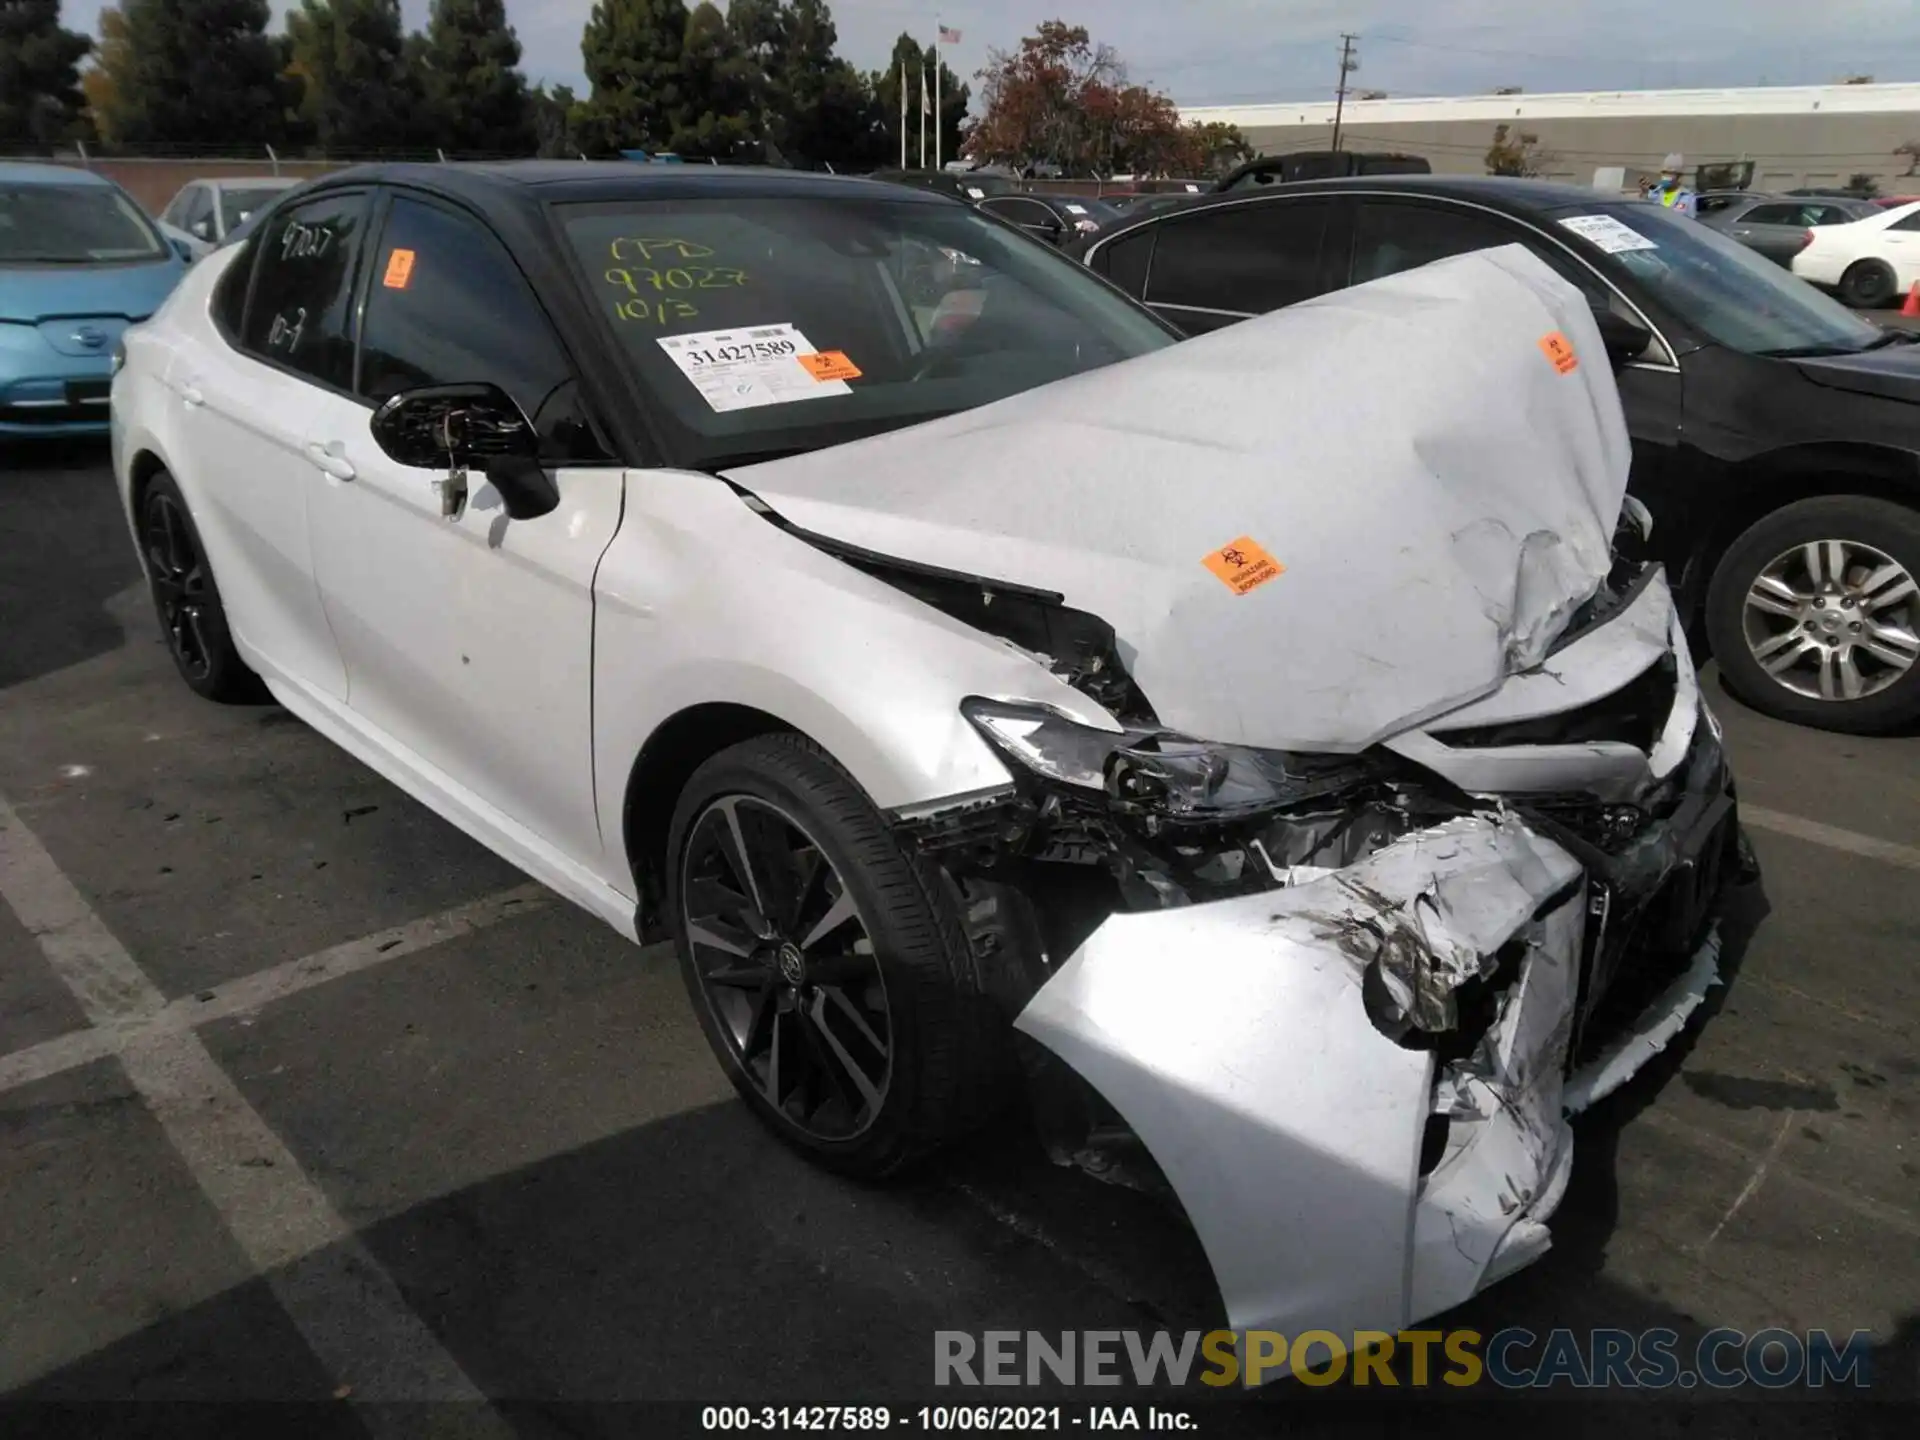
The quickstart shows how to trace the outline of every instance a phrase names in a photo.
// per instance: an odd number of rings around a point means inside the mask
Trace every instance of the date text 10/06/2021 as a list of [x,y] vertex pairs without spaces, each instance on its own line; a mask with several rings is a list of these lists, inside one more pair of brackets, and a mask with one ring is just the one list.
[[705,1406],[700,1413],[703,1431],[812,1431],[877,1432],[900,1429],[912,1433],[982,1433],[1104,1431],[1185,1432],[1199,1428],[1192,1415],[1183,1409],[1121,1404],[1117,1405],[944,1405],[902,1409],[879,1406]]

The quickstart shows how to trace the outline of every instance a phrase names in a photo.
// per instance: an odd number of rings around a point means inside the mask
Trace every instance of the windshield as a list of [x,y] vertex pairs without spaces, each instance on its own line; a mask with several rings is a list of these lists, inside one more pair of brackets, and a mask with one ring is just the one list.
[[1884,341],[1884,332],[1753,250],[1688,217],[1640,202],[1603,202],[1572,207],[1554,214],[1560,225],[1593,242],[1666,308],[1715,342],[1754,355],[1853,353]]
[[1058,253],[964,206],[938,201],[837,196],[628,202],[562,207],[563,224],[594,302],[691,464],[710,469],[835,444],[968,409],[1174,343],[1161,323]]
[[0,264],[86,264],[158,259],[167,253],[160,237],[134,204],[119,191],[102,185],[43,183],[0,186]]
[[254,212],[271,203],[285,192],[280,188],[258,188],[238,189],[224,186],[220,192],[221,226],[222,234],[231,231],[248,219]]

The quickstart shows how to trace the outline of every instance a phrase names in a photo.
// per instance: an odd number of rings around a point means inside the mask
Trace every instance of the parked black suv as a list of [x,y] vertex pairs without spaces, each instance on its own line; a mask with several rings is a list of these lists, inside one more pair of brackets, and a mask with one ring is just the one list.
[[1541,181],[1421,176],[1308,181],[1248,194],[1231,192],[1102,232],[1076,250],[1089,266],[1191,335],[1458,253],[1520,243],[1587,295],[1614,359],[1635,453],[1630,488],[1654,515],[1653,551],[1668,565],[1695,636],[1709,646],[1730,686],[1758,709],[1795,721],[1864,734],[1902,728],[1920,719],[1920,343],[1868,322],[1712,228],[1656,206]]

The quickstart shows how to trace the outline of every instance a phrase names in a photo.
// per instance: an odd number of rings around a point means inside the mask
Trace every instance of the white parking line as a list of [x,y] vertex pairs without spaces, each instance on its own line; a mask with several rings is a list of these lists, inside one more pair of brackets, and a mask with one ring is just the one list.
[[1741,820],[1748,826],[1787,836],[1913,871],[1920,871],[1920,850],[1790,814],[1743,803],[1740,808]]
[[466,1419],[502,1435],[513,1433],[454,1359],[410,1309],[398,1288],[188,1027],[143,1024],[164,1006],[158,991],[4,799],[0,799],[0,896],[35,937],[53,970],[75,996],[94,1025],[108,1031],[134,1029],[120,1049],[126,1072],[230,1233],[264,1277],[310,1347],[374,1433],[413,1431],[411,1419],[391,1402],[460,1401],[477,1406]]
[[[531,882],[456,908],[353,940],[149,1009],[150,998],[143,997],[142,1007],[109,1025],[74,1031],[0,1057],[0,1094],[117,1053],[147,1031],[186,1029],[253,1012],[303,990],[393,961],[555,903],[555,896],[544,887]],[[87,947],[80,946],[75,965],[85,967]],[[56,932],[49,932],[42,943],[61,943]],[[138,983],[123,975],[112,984]]]

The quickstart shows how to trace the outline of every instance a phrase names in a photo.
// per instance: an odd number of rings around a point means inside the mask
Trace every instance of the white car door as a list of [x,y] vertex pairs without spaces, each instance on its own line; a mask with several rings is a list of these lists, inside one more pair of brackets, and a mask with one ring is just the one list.
[[1903,292],[1920,283],[1920,208],[1887,227],[1882,236],[1883,251],[1896,270],[1897,284]]
[[231,623],[242,644],[270,669],[336,700],[346,696],[346,674],[315,585],[309,511],[325,480],[305,448],[309,426],[329,388],[343,389],[351,384],[353,353],[349,322],[372,196],[363,190],[330,193],[279,216],[254,249],[242,252],[216,288],[209,322],[189,325],[166,377],[179,405],[179,446],[169,459],[178,470],[208,545]]
[[[594,802],[591,751],[591,658],[594,572],[620,521],[623,471],[607,458],[578,412],[571,367],[528,283],[497,238],[473,216],[401,191],[388,208],[365,284],[357,396],[328,395],[313,415],[307,438],[328,478],[313,518],[320,593],[345,661],[353,714],[461,804],[485,806],[478,818],[516,843],[540,842],[550,859],[602,872],[602,845]],[[509,519],[498,492],[476,468],[457,514],[443,515],[444,466],[424,470],[395,462],[377,445],[368,426],[376,403],[409,388],[477,381],[499,384],[537,425],[561,498],[557,508],[538,519]]]

